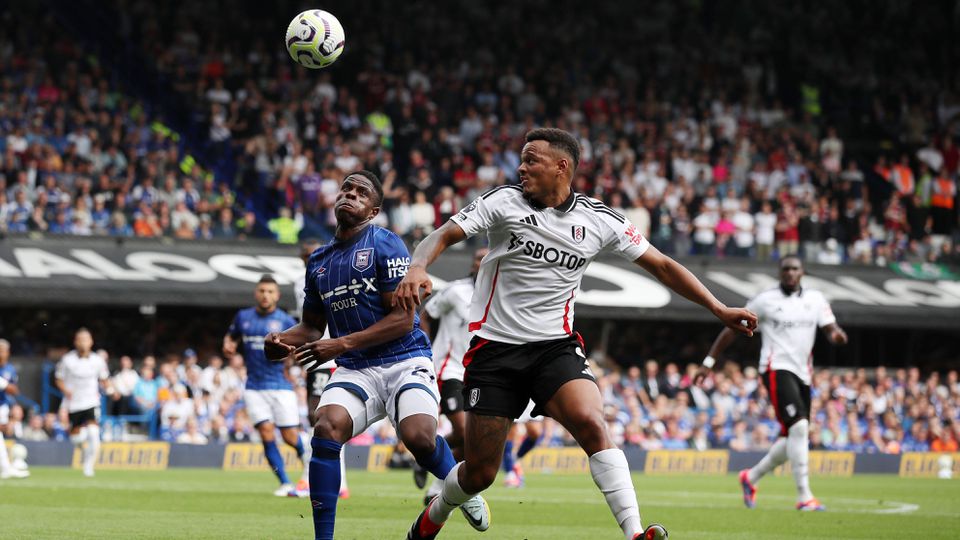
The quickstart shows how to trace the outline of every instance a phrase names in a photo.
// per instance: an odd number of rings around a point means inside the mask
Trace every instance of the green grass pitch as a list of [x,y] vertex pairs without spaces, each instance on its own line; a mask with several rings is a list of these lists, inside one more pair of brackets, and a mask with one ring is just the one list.
[[[270,494],[277,484],[269,473],[229,472],[206,469],[175,469],[159,472],[99,471],[94,479],[84,478],[78,470],[34,467],[30,479],[0,481],[0,537],[7,539],[117,539],[313,538],[308,500],[275,498]],[[811,486],[830,511],[822,513],[799,513],[793,509],[793,481],[784,477],[769,477],[761,483],[757,510],[744,509],[735,477],[655,476],[634,475],[644,522],[664,523],[673,540],[692,539],[960,539],[960,480],[903,479],[890,475],[864,475],[846,479],[813,477]],[[510,491],[498,483],[485,494],[492,508],[492,528],[481,535],[468,527],[460,514],[455,514],[439,537],[444,539],[573,540],[616,540],[622,537],[590,476],[528,475],[525,488]],[[421,508],[421,493],[415,490],[409,472],[375,473],[348,471],[352,498],[340,502],[336,537],[344,540],[401,539]]]

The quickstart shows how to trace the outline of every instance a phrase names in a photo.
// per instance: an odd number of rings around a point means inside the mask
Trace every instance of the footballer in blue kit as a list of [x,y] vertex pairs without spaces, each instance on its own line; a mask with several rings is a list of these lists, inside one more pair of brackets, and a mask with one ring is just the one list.
[[[293,386],[288,376],[286,362],[268,360],[264,352],[264,336],[271,332],[277,332],[294,324],[295,319],[278,307],[280,295],[279,285],[271,275],[263,275],[257,283],[254,294],[256,306],[240,310],[231,323],[223,342],[223,352],[227,358],[237,354],[239,348],[247,368],[247,377],[243,399],[250,419],[258,430],[262,441],[265,457],[281,484],[274,494],[278,496],[308,496],[308,469],[310,457],[309,446],[301,435],[299,409]],[[296,450],[304,465],[304,471],[297,485],[293,486],[287,477],[283,460],[277,445],[275,432],[278,427],[285,442]]]
[[18,384],[18,375],[15,367],[9,363],[10,351],[10,345],[8,341],[0,338],[0,478],[4,479],[11,478],[24,478],[30,476],[28,471],[15,468],[10,463],[3,435],[8,423],[10,407],[16,403],[14,396],[19,393]]
[[[266,356],[274,360],[292,357],[309,371],[334,358],[338,366],[323,390],[317,411],[309,470],[309,485],[316,540],[332,540],[340,480],[340,451],[343,444],[385,416],[396,428],[398,435],[422,467],[443,479],[456,463],[445,440],[436,434],[439,396],[429,340],[419,328],[415,310],[392,306],[394,292],[409,267],[409,253],[399,236],[370,222],[380,213],[383,191],[379,179],[369,171],[356,171],[345,176],[333,207],[338,224],[334,240],[312,253],[306,267],[305,298],[301,322],[281,332],[271,332],[264,340]],[[478,496],[465,506],[462,513],[476,530],[486,530],[490,522],[486,502]],[[329,329],[330,339],[323,339],[324,329]]]

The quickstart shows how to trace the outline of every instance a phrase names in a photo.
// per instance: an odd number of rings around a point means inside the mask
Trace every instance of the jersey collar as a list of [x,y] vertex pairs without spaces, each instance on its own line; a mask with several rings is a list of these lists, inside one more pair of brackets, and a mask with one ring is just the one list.
[[556,212],[564,213],[569,212],[573,207],[576,200],[576,192],[572,188],[570,194],[567,199],[555,208]]
[[[794,291],[792,292],[796,293],[798,297],[802,297],[803,291],[803,287],[799,285],[798,284],[798,288]],[[782,286],[778,286],[785,297],[790,297],[793,293],[786,291]]]

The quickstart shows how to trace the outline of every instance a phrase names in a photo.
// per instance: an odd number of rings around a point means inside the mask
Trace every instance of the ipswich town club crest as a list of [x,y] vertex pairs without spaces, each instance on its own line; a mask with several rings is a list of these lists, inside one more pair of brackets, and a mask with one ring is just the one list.
[[585,227],[581,225],[575,225],[571,227],[572,231],[572,237],[574,241],[578,244],[582,243],[585,237]]
[[353,268],[359,272],[363,272],[371,266],[373,262],[373,258],[374,248],[367,248],[355,251],[352,264]]

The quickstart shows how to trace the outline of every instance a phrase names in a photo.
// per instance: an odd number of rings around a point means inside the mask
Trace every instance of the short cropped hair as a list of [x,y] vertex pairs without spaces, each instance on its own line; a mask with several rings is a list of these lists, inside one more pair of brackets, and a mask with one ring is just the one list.
[[271,284],[278,285],[278,283],[274,277],[270,274],[262,274],[257,284]]
[[527,132],[526,137],[527,142],[542,140],[548,142],[551,147],[562,151],[568,154],[572,158],[573,164],[573,171],[575,171],[579,164],[580,154],[580,148],[576,139],[568,132],[564,130],[556,128],[536,128]]
[[377,202],[376,207],[381,207],[384,197],[383,187],[381,182],[375,173],[365,170],[358,170],[349,173],[343,178],[345,179],[354,175],[363,177],[369,180],[373,186],[377,194],[378,199]]

